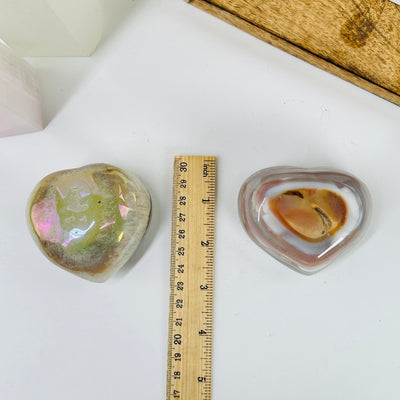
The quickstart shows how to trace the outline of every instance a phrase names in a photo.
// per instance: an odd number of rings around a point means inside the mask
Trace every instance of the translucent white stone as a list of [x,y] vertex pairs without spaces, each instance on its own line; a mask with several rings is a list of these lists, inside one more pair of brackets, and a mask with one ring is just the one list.
[[103,10],[98,0],[0,0],[0,37],[19,55],[27,57],[32,56],[87,56],[92,54],[100,40],[103,28]]
[[43,129],[40,99],[38,87],[35,77],[33,68],[25,61],[14,54],[10,48],[0,42],[0,137],[37,131]]

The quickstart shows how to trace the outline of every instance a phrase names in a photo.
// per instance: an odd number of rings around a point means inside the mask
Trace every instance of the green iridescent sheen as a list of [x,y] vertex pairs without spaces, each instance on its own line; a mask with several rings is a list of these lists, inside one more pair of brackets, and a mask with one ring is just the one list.
[[94,164],[77,169],[57,172],[43,179],[33,192],[29,206],[28,215],[32,231],[42,250],[53,262],[70,271],[91,280],[100,280],[99,277],[109,276],[109,272],[118,269],[135,250],[146,230],[149,221],[151,206],[149,194],[138,179],[129,176],[118,168],[105,164]]

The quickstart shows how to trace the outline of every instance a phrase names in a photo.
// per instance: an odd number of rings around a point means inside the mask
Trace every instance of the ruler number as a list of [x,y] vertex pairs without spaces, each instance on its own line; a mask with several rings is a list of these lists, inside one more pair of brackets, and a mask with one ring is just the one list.
[[204,178],[208,176],[208,164],[203,164],[203,176]]
[[186,205],[186,196],[180,196],[179,201],[179,205],[184,206]]
[[206,381],[206,377],[199,377],[197,378],[198,382],[205,382]]
[[174,390],[173,393],[173,397],[176,398],[180,398],[180,391],[176,390]]
[[175,371],[174,374],[174,379],[180,379],[181,377],[181,372],[179,371]]
[[182,318],[176,318],[175,322],[175,326],[182,326]]
[[187,172],[187,162],[180,162],[179,167],[180,172]]
[[183,247],[179,247],[177,251],[178,251],[178,255],[180,256],[184,256],[185,252],[185,248]]
[[210,245],[210,241],[208,240],[206,241],[201,241],[201,246],[204,247],[208,247]]
[[185,222],[186,220],[186,215],[183,213],[179,213],[178,218],[180,222]]
[[179,291],[183,291],[184,287],[184,282],[177,282],[177,290]]
[[181,345],[182,343],[182,335],[180,334],[175,334],[174,337],[174,344],[177,345]]
[[176,299],[176,308],[181,308],[179,309],[183,308],[183,300],[181,299]]
[[184,264],[180,264],[179,266],[178,264],[177,272],[180,273],[184,273]]
[[200,285],[200,290],[207,290],[208,289],[208,285],[206,284],[204,285]]
[[185,231],[186,230],[182,229],[178,231],[178,238],[180,239],[184,239],[185,237]]
[[185,179],[181,179],[179,183],[180,188],[185,189],[187,186],[187,181]]

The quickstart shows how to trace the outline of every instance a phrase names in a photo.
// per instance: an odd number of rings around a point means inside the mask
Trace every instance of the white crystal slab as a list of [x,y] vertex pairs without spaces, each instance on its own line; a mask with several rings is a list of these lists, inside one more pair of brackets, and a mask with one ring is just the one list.
[[0,42],[0,137],[37,131],[43,129],[40,98],[39,91],[33,68],[24,60],[16,56],[10,48]]
[[87,56],[92,54],[101,38],[103,27],[103,10],[98,0],[0,0],[0,36],[18,55],[26,57],[33,56]]

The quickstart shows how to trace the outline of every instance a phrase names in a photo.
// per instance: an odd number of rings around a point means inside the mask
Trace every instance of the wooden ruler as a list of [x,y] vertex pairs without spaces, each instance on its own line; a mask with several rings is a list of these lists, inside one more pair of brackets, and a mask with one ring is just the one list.
[[168,346],[167,389],[167,400],[211,400],[212,332],[213,282],[215,206],[216,196],[216,157],[200,156],[176,156],[174,164],[172,227],[171,252],[170,298]]
[[288,0],[284,1],[270,0],[185,0],[190,3],[281,49],[396,104],[400,106],[400,5],[387,0]]

